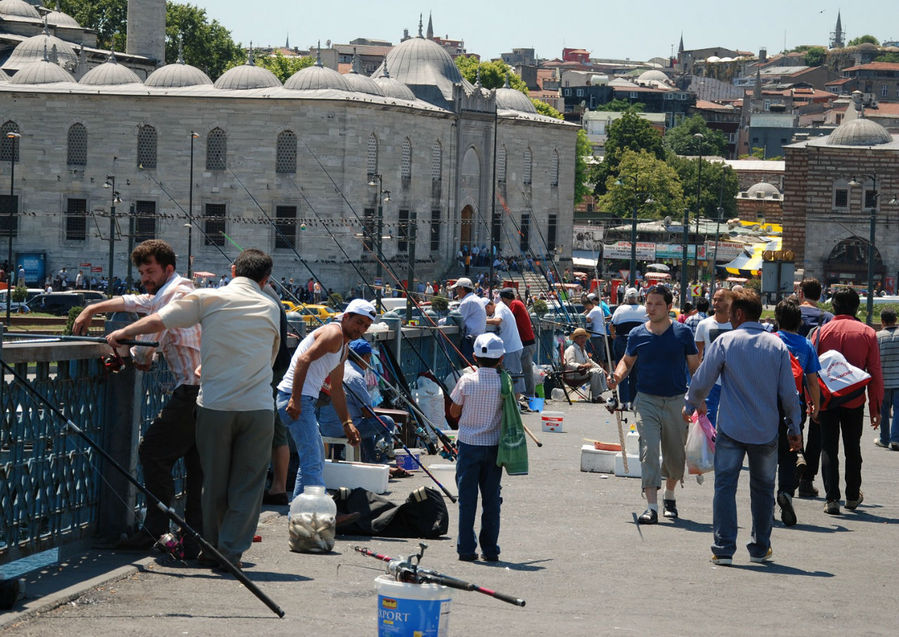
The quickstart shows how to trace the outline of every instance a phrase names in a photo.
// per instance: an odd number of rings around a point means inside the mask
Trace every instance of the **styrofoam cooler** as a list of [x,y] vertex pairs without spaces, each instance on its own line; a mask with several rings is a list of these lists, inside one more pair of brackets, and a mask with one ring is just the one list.
[[564,413],[555,411],[543,411],[541,415],[541,421],[542,431],[547,432],[563,432]]
[[614,473],[615,461],[615,455],[620,456],[620,452],[605,450],[598,450],[591,444],[586,444],[581,447],[581,462],[580,471],[585,472]]
[[326,488],[332,490],[342,487],[353,488],[361,487],[367,490],[378,494],[385,493],[388,487],[389,473],[389,466],[385,464],[376,464],[349,462],[337,462],[325,459],[323,474]]
[[456,468],[455,464],[433,464],[428,466],[428,469],[439,482],[444,485],[451,495],[458,496],[458,491],[455,478]]
[[635,431],[629,431],[626,437],[625,448],[627,455],[635,455],[639,456],[639,434]]
[[639,455],[627,454],[628,466],[628,471],[624,471],[624,465],[623,458],[620,452],[615,455],[614,464],[615,462],[614,472],[617,477],[625,477],[640,478],[642,475]]

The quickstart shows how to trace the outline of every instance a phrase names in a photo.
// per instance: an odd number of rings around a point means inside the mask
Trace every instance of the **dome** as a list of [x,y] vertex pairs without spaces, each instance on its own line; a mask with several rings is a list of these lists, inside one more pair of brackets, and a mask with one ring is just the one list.
[[[664,72],[657,70],[649,70],[642,73],[636,80],[641,83],[656,82],[660,82],[666,84],[670,84],[670,81],[668,77]],[[708,61],[712,61],[710,58]]]
[[322,66],[319,60],[315,65],[302,69],[291,76],[284,84],[284,88],[294,90],[316,90],[329,89],[333,90],[346,91],[350,90],[347,83],[342,75],[335,70]]
[[98,86],[124,85],[126,84],[141,83],[140,77],[130,69],[122,65],[118,64],[112,52],[106,62],[91,69],[80,79],[79,84],[83,85]]
[[446,106],[453,101],[453,85],[460,84],[469,92],[473,86],[462,77],[461,73],[448,52],[434,41],[420,37],[408,39],[395,47],[388,53],[384,62],[374,74],[375,79],[384,74],[383,69],[389,66],[391,76],[409,87],[417,97],[439,106]]
[[713,55],[706,58],[706,62],[709,63],[717,63],[721,61],[721,60],[722,59],[717,56]]
[[8,17],[32,18],[40,20],[40,15],[34,6],[23,0],[0,0],[0,15]]
[[537,113],[536,108],[531,100],[522,92],[510,87],[509,76],[507,75],[504,87],[497,89],[495,96],[497,108],[529,113],[533,114]]
[[777,187],[772,184],[765,182],[760,182],[749,187],[745,194],[746,198],[759,199],[781,199],[781,194]]
[[22,67],[14,76],[11,81],[12,84],[34,85],[70,82],[74,83],[75,80],[73,76],[58,65],[51,62],[43,58],[41,61],[29,63]]
[[892,135],[881,125],[869,119],[863,118],[858,118],[844,122],[831,133],[827,142],[830,145],[871,146],[893,142]]
[[343,77],[350,91],[381,96],[383,94],[379,86],[376,81],[365,75],[353,71],[343,75]]
[[280,80],[270,70],[254,65],[252,49],[245,64],[234,67],[228,70],[218,78],[214,84],[215,88],[229,90],[245,90],[278,87],[282,86]]
[[179,61],[156,69],[143,83],[147,86],[161,88],[177,88],[206,85],[212,85],[210,78],[198,68],[185,64],[180,58]]
[[[25,39],[17,45],[3,67],[9,69],[20,69],[29,63],[41,61],[44,57],[44,51],[52,51],[55,46],[60,66],[73,69],[77,66],[78,58],[74,48],[67,42],[55,36],[49,35],[46,30],[41,34]],[[12,0],[3,0],[7,2]]]
[[48,24],[58,26],[79,28],[80,26],[74,18],[65,13],[58,11],[53,11],[45,15],[45,18]]
[[389,76],[377,77],[373,80],[377,85],[384,96],[399,99],[413,101],[416,99],[414,94],[408,86],[396,79]]

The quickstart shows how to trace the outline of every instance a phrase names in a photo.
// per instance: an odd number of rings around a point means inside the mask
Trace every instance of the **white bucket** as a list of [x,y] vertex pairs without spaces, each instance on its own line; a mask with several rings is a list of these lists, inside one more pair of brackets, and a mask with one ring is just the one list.
[[542,431],[547,432],[563,432],[564,412],[552,411],[542,411],[541,418]]
[[449,616],[452,597],[449,588],[435,584],[415,584],[398,582],[388,575],[381,575],[374,580],[378,593],[378,637],[448,637]]
[[431,473],[437,481],[444,485],[451,495],[458,496],[458,492],[455,478],[456,468],[455,464],[431,464],[428,468]]

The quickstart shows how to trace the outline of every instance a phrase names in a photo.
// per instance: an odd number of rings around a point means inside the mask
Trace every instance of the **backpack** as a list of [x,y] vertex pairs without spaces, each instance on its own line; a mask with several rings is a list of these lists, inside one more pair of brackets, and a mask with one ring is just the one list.
[[[805,373],[799,360],[789,349],[787,349],[791,365],[791,371],[796,385],[797,391],[800,395],[800,399],[804,401],[804,377]],[[782,335],[781,338],[783,340]]]
[[[843,354],[836,350],[830,350],[818,355],[821,369],[818,375],[818,381],[821,395],[820,408],[823,411],[836,408],[864,394],[865,390],[871,379],[870,374],[848,362]],[[818,328],[815,333],[816,338],[815,349],[819,352],[820,344],[820,334],[823,328]]]

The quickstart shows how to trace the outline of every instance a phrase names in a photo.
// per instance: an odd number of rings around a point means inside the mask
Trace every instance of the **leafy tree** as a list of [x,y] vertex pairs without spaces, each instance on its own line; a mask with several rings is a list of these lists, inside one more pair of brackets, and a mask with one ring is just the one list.
[[816,46],[812,46],[807,49],[805,53],[804,61],[806,65],[811,67],[820,66],[823,64],[826,58],[826,51],[824,47]]
[[[739,190],[739,184],[735,171],[725,164],[718,162],[710,162],[702,159],[701,183],[699,195],[701,215],[707,218],[716,218],[719,205],[724,209],[722,218],[729,218],[736,214],[736,196]],[[697,211],[697,184],[699,165],[699,160],[676,157],[670,159],[669,163],[676,172],[683,189],[685,207],[692,212]]]
[[725,137],[720,131],[709,129],[704,119],[699,115],[694,115],[668,130],[664,137],[665,145],[674,153],[680,155],[698,155],[700,148],[700,141],[694,135],[699,134],[703,135],[701,142],[702,155],[716,155],[723,156],[727,149],[727,141]]
[[500,88],[504,86],[508,74],[511,88],[518,90],[527,95],[528,91],[526,83],[512,71],[511,67],[501,60],[482,62],[475,56],[459,56],[454,61],[465,79],[472,83],[476,82],[478,69],[480,69],[480,77],[482,86],[487,89]]
[[641,102],[636,102],[632,103],[626,99],[616,98],[604,104],[597,105],[595,110],[600,111],[608,111],[619,112],[628,110],[632,110],[636,112],[644,112],[646,106]]
[[629,150],[636,151],[645,150],[658,159],[665,159],[665,150],[661,134],[645,119],[639,116],[635,109],[627,109],[620,118],[610,124],[605,145],[603,161],[593,169],[592,181],[595,185],[595,193],[600,196],[606,192],[606,185],[609,179],[618,175],[618,166],[625,151]]
[[868,34],[865,34],[849,41],[848,46],[857,46],[861,44],[868,43],[878,46],[881,44],[878,39],[872,35]]
[[113,49],[124,52],[126,42],[127,0],[57,0],[56,6],[58,10],[69,14],[81,25],[95,30],[97,34],[97,47],[103,49]]
[[531,98],[531,100],[539,114],[555,118],[560,120],[564,119],[563,115],[557,110],[546,102]]
[[899,63],[899,53],[895,52],[886,52],[882,53],[875,57],[873,61],[880,62],[895,63]]
[[[283,83],[297,71],[315,64],[316,59],[310,56],[296,57],[286,57],[280,51],[276,51],[274,55],[266,56],[254,56],[254,64],[269,70]],[[238,65],[243,64],[245,60],[239,62],[235,60],[228,64],[228,69]]]
[[752,147],[751,152],[747,154],[740,155],[738,159],[757,159],[764,160],[764,147]]
[[667,215],[679,214],[683,210],[684,194],[676,171],[664,161],[645,150],[635,150],[625,149],[621,156],[618,175],[607,177],[606,190],[599,203],[602,210],[624,217],[632,215],[635,204],[639,218],[661,218]]
[[165,55],[167,64],[177,61],[179,46],[182,36],[185,62],[201,68],[213,79],[217,78],[234,62],[241,63],[246,59],[243,49],[232,40],[230,32],[216,20],[208,21],[205,10],[191,5],[168,2],[167,6]]
[[589,175],[587,159],[592,156],[592,149],[585,130],[579,128],[577,136],[575,160],[574,204],[578,205],[591,190],[588,184]]

